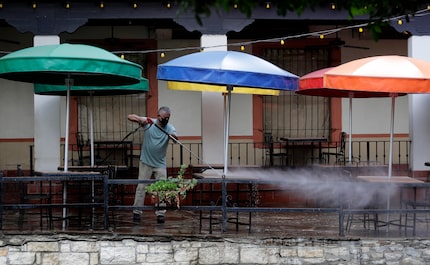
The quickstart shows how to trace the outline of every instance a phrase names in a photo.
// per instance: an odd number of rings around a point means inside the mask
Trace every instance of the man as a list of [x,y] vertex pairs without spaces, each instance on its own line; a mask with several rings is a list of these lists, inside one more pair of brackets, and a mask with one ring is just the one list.
[[[139,167],[139,180],[145,180],[150,179],[153,174],[155,179],[167,179],[166,160],[166,154],[168,143],[170,138],[177,140],[176,131],[173,125],[169,124],[169,121],[171,114],[169,107],[163,106],[158,111],[158,115],[156,119],[140,116],[133,114],[128,115],[128,120],[139,123],[144,129],[144,135],[141,152]],[[145,194],[146,196],[145,184],[139,183],[135,193],[134,207],[140,207],[144,206]],[[164,223],[164,218],[165,210],[156,209],[157,223]],[[133,209],[133,219],[135,222],[139,222],[141,217],[142,211],[138,209]]]

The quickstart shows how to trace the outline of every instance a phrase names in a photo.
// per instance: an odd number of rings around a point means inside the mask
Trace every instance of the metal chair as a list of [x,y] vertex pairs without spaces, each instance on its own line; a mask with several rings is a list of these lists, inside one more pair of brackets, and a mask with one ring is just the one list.
[[[411,215],[405,214],[405,230],[409,227],[413,227],[413,233],[415,233],[416,225],[418,223],[423,223],[426,225],[427,231],[428,233],[429,229],[430,217],[430,212],[426,212],[422,213],[411,213]],[[430,209],[430,189],[426,188],[424,196],[425,197],[421,200],[405,200],[402,202],[406,208],[407,209],[415,209],[413,210],[420,209],[424,210],[426,209]],[[428,175],[426,181],[424,182],[430,182],[430,175]],[[408,221],[412,221],[412,225],[408,225]],[[428,166],[428,162],[426,162],[425,165]]]
[[[39,215],[40,228],[43,229],[44,225],[43,219],[45,218],[47,222],[47,228],[51,229],[53,225],[53,219],[54,221],[52,210],[50,206],[51,202],[51,191],[45,192],[43,187],[42,182],[40,182],[39,191],[38,193],[28,193],[28,188],[27,186],[29,183],[20,182],[19,184],[20,204],[28,204],[37,203],[41,205],[46,203],[46,207],[40,207],[38,213],[29,211],[28,213],[25,212],[26,208],[19,208],[18,215],[18,226],[21,230],[23,227],[25,216],[26,215],[34,214]],[[19,164],[17,167],[18,178],[22,176],[22,166]]]
[[339,146],[337,146],[336,151],[332,152],[322,152],[322,156],[323,156],[325,161],[329,164],[330,162],[330,158],[331,156],[335,156],[335,163],[338,164],[343,164],[343,166],[346,162],[345,150],[346,148],[346,134],[345,132],[341,132],[339,142]]
[[[275,166],[275,159],[281,160],[280,161],[281,166],[285,166],[288,165],[288,154],[285,152],[275,152],[273,137],[272,133],[268,132],[264,132],[264,145],[266,149],[266,161],[265,165],[268,166]],[[269,160],[269,162],[267,165],[267,160]]]
[[89,145],[86,143],[85,142],[82,133],[78,132],[77,131],[76,136],[78,152],[78,165],[81,166],[85,165],[90,163],[90,159],[91,159],[90,155],[84,155],[84,153],[87,153],[83,150]]

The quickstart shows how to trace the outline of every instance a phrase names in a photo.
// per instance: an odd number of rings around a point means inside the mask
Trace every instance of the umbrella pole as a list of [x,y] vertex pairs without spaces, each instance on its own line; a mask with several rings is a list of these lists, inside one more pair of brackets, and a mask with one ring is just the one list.
[[349,165],[352,165],[352,93],[350,93],[349,96],[349,159]]
[[[72,84],[73,86],[73,79],[69,78],[65,78],[65,83],[67,87],[66,106],[66,129],[64,153],[64,171],[67,172],[68,170],[68,153],[69,133],[69,126],[70,104],[70,88]],[[63,218],[62,223],[62,227],[63,231],[66,227],[66,224],[67,208],[63,207],[62,212]],[[66,204],[67,196],[67,185],[64,185],[63,192],[63,204]]]
[[[395,105],[396,95],[394,94],[390,97],[392,98],[391,111],[390,130],[389,155],[389,157],[388,178],[392,178],[392,166],[393,162],[392,160],[393,146],[394,126]],[[390,206],[390,191],[388,188],[387,197],[387,213],[386,222],[387,222],[386,227],[386,231],[387,235],[389,231],[389,227],[390,217],[389,219],[390,212],[389,214]]]
[[90,149],[91,163],[91,167],[94,167],[94,128],[93,109],[94,104],[94,100],[93,91],[91,91],[90,93],[89,91],[90,97],[90,145],[91,151]]
[[222,228],[223,232],[227,231],[227,194],[225,178],[227,174],[228,152],[229,127],[230,119],[231,94],[232,89],[233,91],[233,86],[229,85],[227,87],[227,104],[224,104],[225,110],[224,123],[225,121],[224,136],[224,172],[222,178]]
[[391,122],[390,129],[390,134],[389,151],[390,149],[389,158],[388,177],[391,178],[392,174],[392,168],[393,160],[392,156],[393,150],[392,152],[393,146],[394,128],[394,121],[395,109],[395,105],[396,95],[392,95],[391,114],[391,119],[390,124]]
[[230,116],[231,96],[231,92],[234,88],[231,86],[227,86],[227,104],[223,104],[225,105],[225,111],[224,124],[225,122],[224,131],[224,171],[223,173],[225,177],[227,175],[228,155],[228,148],[229,134]]
[[73,85],[73,79],[69,78],[66,78],[65,80],[65,84],[67,88],[66,103],[66,117],[65,138],[64,157],[64,171],[68,171],[68,154],[69,134],[69,125],[70,105],[70,86]]

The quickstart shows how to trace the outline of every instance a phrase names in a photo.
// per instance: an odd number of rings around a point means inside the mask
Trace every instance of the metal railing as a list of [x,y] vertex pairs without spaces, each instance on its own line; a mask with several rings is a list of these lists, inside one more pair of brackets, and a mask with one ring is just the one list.
[[[337,142],[323,143],[320,148],[317,143],[292,143],[287,146],[285,142],[279,141],[273,144],[274,153],[288,151],[288,160],[287,167],[297,167],[318,164],[338,165],[347,163],[349,149],[347,145],[344,155],[346,159],[335,159],[325,157],[321,154],[329,152],[335,152],[341,144]],[[266,167],[270,166],[270,153],[267,146],[262,142],[229,142],[228,165],[256,165]],[[352,142],[352,162],[356,165],[374,165],[387,166],[389,162],[389,140],[358,140]],[[170,143],[168,147],[166,161],[169,169],[175,169],[179,168],[181,164],[205,164],[202,149],[202,144],[199,142],[181,142],[181,144]],[[393,140],[393,170],[403,170],[409,168],[410,150],[411,140]],[[132,149],[124,151],[122,146],[118,150],[119,154],[127,153],[130,156],[126,158],[122,155],[113,154],[106,160],[99,156],[99,161],[108,161],[112,164],[123,165],[126,160],[129,167],[138,167],[140,153],[140,143],[134,143],[127,146]],[[80,149],[76,146],[72,145],[70,149],[70,165],[77,165],[82,163],[79,153],[88,159],[89,148]],[[30,146],[30,170],[33,171],[34,159],[33,146]],[[274,159],[274,167],[285,166],[286,165]],[[84,161],[84,165],[90,162]],[[291,152],[295,152],[293,157]],[[62,151],[64,147],[62,144]]]

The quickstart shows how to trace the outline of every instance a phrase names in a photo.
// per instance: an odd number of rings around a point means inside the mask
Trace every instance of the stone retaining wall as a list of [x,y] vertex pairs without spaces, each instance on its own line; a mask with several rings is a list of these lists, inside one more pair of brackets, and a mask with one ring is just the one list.
[[259,238],[248,238],[190,237],[177,238],[161,237],[132,237],[98,236],[89,235],[85,236],[58,235],[46,236],[26,236],[7,235],[0,238],[0,264],[9,265],[32,265],[37,264],[52,265],[56,264],[65,265],[114,265],[125,264],[129,265],[144,264],[278,264],[413,264],[430,264],[430,239],[323,239],[289,238],[282,239],[272,238],[263,239]]

